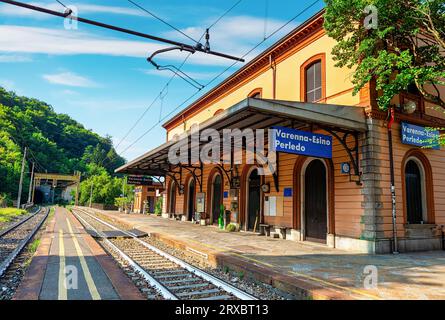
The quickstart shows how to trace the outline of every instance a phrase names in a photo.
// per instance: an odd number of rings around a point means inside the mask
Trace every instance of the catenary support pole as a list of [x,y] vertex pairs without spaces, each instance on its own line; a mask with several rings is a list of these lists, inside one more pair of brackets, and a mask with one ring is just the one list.
[[31,202],[31,198],[33,185],[34,175],[34,170],[35,164],[33,161],[32,165],[32,169],[30,179],[30,183],[29,187],[28,198],[27,203],[30,203]]
[[22,161],[21,172],[19,184],[18,194],[17,203],[17,209],[20,209],[21,199],[22,188],[24,173],[26,156],[27,152],[27,147],[24,148],[24,153]]
[[92,182],[90,191],[90,195],[89,206],[91,209],[92,205],[92,196],[94,183]]

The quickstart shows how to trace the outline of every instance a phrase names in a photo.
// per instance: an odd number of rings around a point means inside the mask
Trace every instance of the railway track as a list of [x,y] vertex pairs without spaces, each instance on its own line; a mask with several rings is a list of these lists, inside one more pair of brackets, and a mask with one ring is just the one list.
[[39,229],[49,214],[49,208],[40,208],[33,214],[6,229],[0,232],[0,279],[14,260],[20,253],[34,235]]
[[[257,298],[235,287],[230,284],[207,273],[151,245],[131,232],[120,229],[99,218],[93,214],[83,209],[75,208],[73,213],[85,227],[92,230],[102,237],[103,245],[114,252],[113,256],[117,255],[136,271],[150,286],[155,288],[164,299],[176,300],[257,300]],[[128,237],[122,237],[110,239],[106,239],[104,232],[113,230],[121,232]]]

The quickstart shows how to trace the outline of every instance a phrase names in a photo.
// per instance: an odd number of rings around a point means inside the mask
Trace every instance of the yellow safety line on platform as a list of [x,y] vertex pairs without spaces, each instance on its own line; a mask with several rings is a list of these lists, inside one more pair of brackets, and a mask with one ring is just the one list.
[[[378,300],[382,299],[378,296],[364,292],[358,289],[354,289],[341,286],[331,282],[308,275],[291,271],[292,274],[309,279],[311,280],[325,285],[334,287],[345,291],[350,292],[367,297],[373,299]],[[270,268],[277,268],[277,266],[249,257],[241,255],[229,250],[220,247],[199,242],[191,239],[187,239],[187,240],[195,243],[201,245],[217,250],[221,252],[226,252],[232,255],[237,256],[243,259],[249,260],[262,265],[266,266]]]
[[82,251],[75,235],[72,228],[68,218],[66,218],[67,223],[69,231],[73,240],[77,254],[79,258],[81,265],[85,278],[88,288],[93,300],[100,300],[101,298],[93,279],[86,261]]
[[63,231],[61,228],[59,231],[59,251],[60,263],[59,268],[58,289],[58,300],[67,300],[67,290],[65,280],[65,257],[64,242],[63,238],[64,236]]

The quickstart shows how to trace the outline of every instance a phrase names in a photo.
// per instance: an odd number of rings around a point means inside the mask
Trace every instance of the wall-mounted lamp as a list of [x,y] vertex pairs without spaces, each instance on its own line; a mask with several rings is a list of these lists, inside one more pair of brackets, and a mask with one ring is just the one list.
[[411,100],[405,100],[405,101],[401,106],[399,103],[398,108],[401,112],[402,112],[406,114],[413,114],[417,109],[417,104],[415,101]]

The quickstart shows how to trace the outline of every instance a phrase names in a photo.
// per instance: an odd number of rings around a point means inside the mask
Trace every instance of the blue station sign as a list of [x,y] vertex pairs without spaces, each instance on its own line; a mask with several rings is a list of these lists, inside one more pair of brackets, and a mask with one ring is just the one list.
[[425,127],[402,122],[401,125],[401,133],[402,143],[406,144],[435,149],[440,149],[440,146],[438,144],[439,131],[430,129]]
[[276,151],[323,158],[332,158],[332,137],[327,135],[320,134],[304,131],[283,127],[273,127],[273,144],[275,152]]

